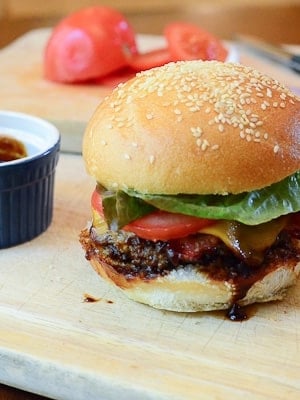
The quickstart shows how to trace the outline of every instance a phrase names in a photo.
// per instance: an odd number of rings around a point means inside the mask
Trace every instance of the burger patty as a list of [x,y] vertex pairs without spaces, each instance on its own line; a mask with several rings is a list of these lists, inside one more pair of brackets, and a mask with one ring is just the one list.
[[81,243],[86,252],[86,256],[88,260],[92,259],[109,264],[115,271],[129,280],[137,277],[141,279],[148,280],[167,275],[170,271],[189,265],[207,272],[211,278],[219,280],[234,280],[238,278],[249,280],[253,276],[264,275],[263,271],[270,270],[287,263],[297,264],[300,260],[300,231],[296,229],[289,230],[285,229],[278,236],[274,244],[265,252],[263,261],[258,265],[240,258],[218,238],[212,235],[199,233],[183,239],[167,241],[152,241],[143,239],[132,233],[123,231],[108,231],[99,236],[93,227],[82,231],[80,238]]

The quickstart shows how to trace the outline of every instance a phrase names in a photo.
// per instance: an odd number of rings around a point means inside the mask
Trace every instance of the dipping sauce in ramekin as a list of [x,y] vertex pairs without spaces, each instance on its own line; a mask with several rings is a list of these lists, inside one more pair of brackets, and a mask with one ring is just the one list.
[[46,230],[52,221],[55,170],[58,161],[60,140],[60,136],[56,127],[42,119],[26,114],[9,111],[0,111],[0,242],[0,249],[10,247],[31,240]]

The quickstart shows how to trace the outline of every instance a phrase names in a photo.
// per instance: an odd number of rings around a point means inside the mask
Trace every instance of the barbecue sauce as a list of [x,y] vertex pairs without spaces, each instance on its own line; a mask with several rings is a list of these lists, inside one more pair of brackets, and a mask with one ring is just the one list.
[[231,320],[232,321],[242,321],[246,319],[248,319],[248,315],[246,312],[245,308],[242,307],[235,303],[228,309],[228,310],[226,314],[227,318]]
[[88,294],[84,294],[84,300],[82,301],[89,303],[97,302],[101,300],[100,298],[96,298],[93,296]]
[[0,135],[0,163],[7,162],[23,158],[27,156],[27,152],[25,147],[23,143],[20,141],[11,137]]
[[[104,299],[100,298],[96,298],[93,296],[86,293],[84,295],[84,299],[83,301],[87,303],[91,303],[98,302]],[[106,303],[111,304],[113,304],[113,301],[111,300],[106,300]]]

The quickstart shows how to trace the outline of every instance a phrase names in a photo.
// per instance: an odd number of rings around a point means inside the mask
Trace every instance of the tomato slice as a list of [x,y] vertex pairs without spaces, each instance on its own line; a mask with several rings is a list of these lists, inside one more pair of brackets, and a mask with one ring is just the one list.
[[137,71],[141,71],[156,67],[161,66],[172,61],[172,58],[169,49],[165,48],[160,49],[156,49],[148,52],[143,53],[139,53],[131,55],[128,59],[128,63],[133,70]]
[[101,195],[98,193],[96,189],[95,189],[92,194],[91,199],[91,204],[92,208],[99,213],[101,217],[104,217],[103,207]]
[[223,45],[220,39],[196,25],[190,23],[180,22],[174,22],[169,24],[165,27],[164,34],[168,43],[169,48],[171,55],[174,59],[174,61],[185,60],[193,60],[197,59],[206,60],[214,60],[225,61],[228,53],[227,49]]
[[204,227],[215,223],[215,221],[181,214],[171,213],[163,211],[157,211],[136,220],[125,226],[123,229],[134,233],[141,238],[152,240],[162,240],[166,241],[172,239],[181,238],[197,232]]
[[65,18],[54,28],[46,46],[44,58],[44,74],[47,79],[63,83],[80,82],[106,75],[126,65],[128,54],[136,54],[136,50],[135,32],[123,15],[112,8],[103,6],[96,6],[94,7],[88,7],[71,14]]

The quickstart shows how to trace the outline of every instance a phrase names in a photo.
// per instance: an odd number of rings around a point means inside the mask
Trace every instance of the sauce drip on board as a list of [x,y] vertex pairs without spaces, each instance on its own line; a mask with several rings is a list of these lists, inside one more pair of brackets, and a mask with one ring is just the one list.
[[[98,302],[103,300],[102,298],[97,298],[93,296],[86,293],[84,294],[84,298],[83,302],[90,303]],[[105,300],[107,304],[113,304],[113,301],[111,300]]]
[[84,300],[82,301],[89,303],[97,302],[101,300],[100,298],[96,298],[93,296],[86,293],[84,295]]
[[245,308],[242,307],[235,303],[229,308],[229,309],[226,314],[226,316],[229,320],[234,321],[242,321],[249,318],[246,312]]

